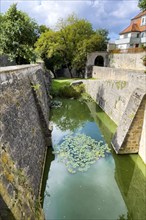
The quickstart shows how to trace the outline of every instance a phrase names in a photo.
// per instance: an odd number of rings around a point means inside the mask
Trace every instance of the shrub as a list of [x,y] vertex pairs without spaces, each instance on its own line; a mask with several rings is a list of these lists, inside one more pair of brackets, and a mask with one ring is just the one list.
[[66,86],[62,88],[59,90],[59,94],[57,94],[61,97],[68,98],[74,98],[76,99],[80,97],[81,95],[85,90],[84,86],[82,83],[81,85],[77,85],[73,86],[72,85],[68,86]]

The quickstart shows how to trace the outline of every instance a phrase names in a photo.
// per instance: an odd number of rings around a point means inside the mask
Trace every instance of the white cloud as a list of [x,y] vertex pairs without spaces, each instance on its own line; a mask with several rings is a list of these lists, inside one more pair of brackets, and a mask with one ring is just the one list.
[[118,36],[118,33],[130,23],[130,19],[140,11],[137,7],[137,2],[128,0],[129,1],[102,1],[100,0],[96,1],[70,0],[62,1],[48,0],[44,1],[38,0],[19,0],[15,1],[11,0],[7,1],[1,0],[1,8],[2,12],[5,12],[13,2],[18,2],[18,8],[26,12],[40,24],[45,24],[52,28],[56,23],[59,18],[66,18],[70,14],[74,12],[80,17],[88,19],[92,23],[94,28],[107,28],[112,33],[111,36]]
[[119,4],[117,8],[115,9],[117,10],[113,10],[111,14],[116,18],[120,19],[124,19],[130,16],[128,15],[130,14],[137,11],[136,8],[137,10],[137,2],[135,1],[134,0],[131,4],[130,1],[125,1],[123,2],[121,3],[123,4]]

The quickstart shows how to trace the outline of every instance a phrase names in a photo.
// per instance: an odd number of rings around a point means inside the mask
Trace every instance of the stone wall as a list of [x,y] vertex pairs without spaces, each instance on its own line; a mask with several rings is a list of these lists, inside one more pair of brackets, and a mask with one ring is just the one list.
[[136,89],[131,96],[124,113],[122,116],[122,120],[120,120],[117,131],[116,132],[113,138],[112,143],[113,146],[116,152],[121,154],[130,153],[135,153],[139,152],[140,142],[141,137],[142,135],[142,131],[144,118],[144,114],[146,102],[146,98],[145,93],[144,91],[140,89]]
[[[129,118],[133,119],[132,116],[136,116],[137,109],[137,105],[140,106],[142,100],[139,97],[139,104],[138,101],[134,107],[130,105],[130,100],[131,97],[134,92],[139,88],[141,89],[143,94],[146,94],[146,75],[142,72],[144,71],[137,71],[139,72],[133,71],[113,68],[95,67],[94,65],[92,73],[93,78],[96,78],[96,80],[88,80],[84,81],[85,86],[87,91],[91,96],[100,106],[117,125],[119,126],[120,125],[123,129],[124,122],[123,117],[127,118],[129,114]],[[140,152],[144,152],[146,151],[144,143],[144,138],[141,138],[141,133],[140,135],[139,146],[141,142],[141,151],[139,151],[140,155],[146,163],[146,161],[144,158],[144,153],[140,153]],[[132,121],[126,120],[127,125],[126,129],[121,130],[124,133],[119,133],[120,137],[123,137],[123,135],[127,135],[128,130],[128,122],[130,128]],[[131,116],[130,113],[131,112],[125,113],[128,105],[129,104],[129,108],[131,108],[133,112]],[[143,125],[143,120],[140,126],[142,127]],[[144,116],[144,111],[143,114]],[[122,141],[121,144],[123,143]]]
[[[130,70],[113,68],[109,67],[101,67],[93,66],[92,71],[92,77],[96,79],[111,80],[115,80],[131,82],[134,84],[133,82],[141,84],[143,87],[143,88],[145,87],[145,83],[144,83],[146,78],[143,70],[138,70],[140,71],[134,70]],[[137,84],[132,86],[134,86],[134,88],[137,87]]]
[[141,58],[145,55],[145,52],[140,52],[142,53],[126,53],[120,54],[122,53],[115,54],[117,53],[113,54],[109,54],[109,66],[115,68],[129,69],[136,70],[145,70],[145,65],[144,67],[143,62]]
[[0,183],[0,193],[8,207],[10,208],[15,218],[19,220],[28,219],[43,219],[43,216],[39,201],[45,159],[47,148],[51,144],[49,126],[49,77],[40,65],[25,65],[23,66],[18,66],[1,68],[0,72],[1,92],[0,98],[1,108],[1,135],[0,158],[0,176],[1,174]]

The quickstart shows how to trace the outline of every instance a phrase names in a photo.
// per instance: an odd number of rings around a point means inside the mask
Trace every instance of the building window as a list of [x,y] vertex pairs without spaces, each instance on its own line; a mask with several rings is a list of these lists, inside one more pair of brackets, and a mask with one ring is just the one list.
[[144,25],[146,25],[146,16],[142,17],[141,22],[142,27]]
[[140,36],[139,32],[138,34],[137,32],[137,38],[141,37]]
[[142,38],[146,37],[146,32],[142,32],[141,34],[141,38]]

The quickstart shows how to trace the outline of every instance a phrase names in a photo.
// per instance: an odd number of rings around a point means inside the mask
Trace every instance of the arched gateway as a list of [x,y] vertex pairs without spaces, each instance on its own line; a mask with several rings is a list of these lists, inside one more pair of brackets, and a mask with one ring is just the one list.
[[97,66],[101,66],[105,67],[108,66],[108,52],[104,51],[97,51],[95,52],[89,53],[87,56],[87,62],[86,66],[92,66],[96,65]]
[[97,56],[95,59],[94,64],[96,66],[104,66],[104,60],[103,56],[99,55],[101,56]]
[[96,52],[89,53],[87,56],[86,70],[85,75],[86,78],[91,77],[92,73],[92,67],[94,66],[107,67],[108,65],[108,52],[104,51],[94,51]]

